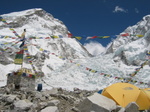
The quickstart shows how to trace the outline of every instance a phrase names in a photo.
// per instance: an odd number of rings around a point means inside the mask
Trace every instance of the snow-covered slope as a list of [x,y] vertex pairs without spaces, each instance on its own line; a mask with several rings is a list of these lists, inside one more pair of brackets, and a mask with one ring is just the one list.
[[[133,37],[134,38],[117,36],[119,37],[111,43],[107,51],[107,54],[100,55],[93,58],[80,43],[74,39],[70,38],[67,38],[68,31],[64,24],[57,19],[53,18],[52,16],[41,9],[32,9],[29,10],[18,12],[2,15],[14,28],[18,34],[22,33],[23,29],[27,29],[26,38],[26,43],[31,60],[33,63],[33,65],[38,72],[44,72],[44,78],[37,79],[37,83],[43,83],[43,89],[49,89],[53,87],[60,87],[71,90],[76,87],[77,88],[90,90],[101,89],[113,83],[118,82],[127,82],[129,78],[129,83],[135,84],[140,87],[148,87],[150,76],[150,68],[147,62],[147,65],[141,67],[141,64],[146,61],[146,52],[149,46],[149,22],[147,23],[149,16],[144,17],[143,20],[136,25],[132,27],[127,28],[123,33],[128,33],[141,34],[145,36],[141,38]],[[6,82],[6,74],[13,70],[17,70],[21,66],[13,64],[13,60],[15,57],[15,52],[19,51],[19,46],[21,42],[16,45],[12,46],[13,40],[9,38],[7,39],[0,39],[1,46],[0,61],[1,80],[0,85],[5,84]],[[6,24],[5,26],[1,21],[0,26],[0,35],[15,36],[8,28]],[[31,39],[29,38],[35,36],[38,37],[44,37],[51,36],[54,35],[61,37],[62,38],[40,39]],[[31,69],[32,67],[27,61],[26,56],[23,66]],[[2,51],[8,47],[12,47],[4,52]],[[141,33],[139,29],[141,28],[144,28]],[[136,72],[136,74],[131,77],[131,74]],[[12,42],[5,45],[4,42]],[[139,67],[140,71],[136,71]]]
[[[53,35],[58,36],[58,35],[67,36],[68,31],[66,26],[63,23],[63,22],[55,18],[49,13],[45,12],[43,9],[39,8],[35,9],[31,9],[23,11],[17,12],[15,12],[7,14],[2,15],[2,16],[9,24],[10,25],[14,28],[17,33],[21,35],[21,34],[23,31],[23,29],[26,29],[28,33],[27,32],[26,36],[30,36],[45,37]],[[6,35],[7,33],[7,36],[14,36],[11,31],[8,30],[8,26],[0,22],[0,35]]]
[[[107,50],[107,53],[115,53],[114,59],[118,61],[122,61],[126,64],[129,65],[139,65],[144,61],[145,61],[147,51],[149,51],[150,49],[150,15],[146,15],[148,16],[143,17],[143,19],[135,25],[133,26],[128,27],[125,31],[120,34],[126,34],[124,33],[132,34],[128,36],[123,36],[119,35],[110,45]],[[143,35],[145,37],[130,36],[132,35]]]

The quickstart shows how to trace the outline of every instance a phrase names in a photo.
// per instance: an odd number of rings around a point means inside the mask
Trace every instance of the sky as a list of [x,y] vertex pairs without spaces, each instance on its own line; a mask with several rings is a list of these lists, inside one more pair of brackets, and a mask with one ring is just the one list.
[[[67,27],[70,32],[75,36],[80,36],[83,38],[79,41],[83,44],[91,42],[100,43],[105,47],[114,39],[116,38],[116,35],[118,35],[125,30],[128,26],[132,26],[134,25],[141,20],[145,16],[150,14],[150,0],[2,0],[0,4],[0,15],[9,13],[14,12],[21,11],[34,8],[41,8],[45,10],[47,12],[51,14],[56,18],[62,21]],[[87,40],[85,39],[89,36],[110,36],[109,38],[105,39],[91,39]]]

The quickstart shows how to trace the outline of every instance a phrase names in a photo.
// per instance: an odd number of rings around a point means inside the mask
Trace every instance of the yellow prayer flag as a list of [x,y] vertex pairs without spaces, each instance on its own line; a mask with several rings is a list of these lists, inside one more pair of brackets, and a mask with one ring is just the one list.
[[3,43],[6,44],[10,44],[7,42]]
[[80,66],[80,64],[77,64],[77,66]]
[[76,39],[81,40],[83,38],[81,37],[75,37]]
[[16,64],[20,64],[20,66],[23,62],[23,59],[15,59],[14,62]]
[[60,38],[57,36],[53,36],[53,38]]
[[41,48],[38,50],[43,51],[43,49]]
[[143,37],[145,35],[135,35],[138,37]]
[[9,29],[13,31],[15,29],[11,28]]
[[28,50],[28,48],[24,48],[24,50]]
[[7,36],[4,37],[5,39],[10,37]]
[[4,19],[2,19],[2,21],[7,21]]
[[91,70],[91,72],[95,73],[95,70]]
[[59,56],[59,58],[64,58],[61,56]]
[[111,36],[105,36],[102,38],[109,38]]

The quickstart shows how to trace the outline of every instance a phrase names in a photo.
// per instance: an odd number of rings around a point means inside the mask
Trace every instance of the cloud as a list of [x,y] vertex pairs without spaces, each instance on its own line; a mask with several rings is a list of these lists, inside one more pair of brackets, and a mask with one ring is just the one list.
[[84,46],[88,51],[90,53],[95,56],[103,53],[106,51],[106,48],[104,47],[99,43],[95,41],[90,41],[89,43],[85,43]]
[[135,12],[138,13],[139,13],[139,11],[136,7],[135,9]]
[[120,12],[128,13],[126,12],[128,11],[118,6],[116,6],[113,12],[115,13]]

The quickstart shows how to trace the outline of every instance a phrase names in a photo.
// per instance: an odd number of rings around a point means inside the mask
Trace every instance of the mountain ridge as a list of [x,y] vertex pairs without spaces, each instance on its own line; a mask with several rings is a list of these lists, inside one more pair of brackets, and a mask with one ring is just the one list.
[[[130,83],[134,84],[141,87],[148,87],[149,80],[150,76],[149,74],[150,70],[148,64],[139,69],[141,71],[136,72],[135,76],[131,77],[131,74],[135,72],[137,68],[141,67],[141,64],[147,61],[146,56],[146,51],[148,50],[145,45],[149,46],[148,42],[149,38],[149,31],[146,29],[149,28],[149,23],[147,24],[148,26],[143,27],[143,35],[146,30],[145,36],[141,38],[133,37],[131,41],[130,36],[124,37],[119,35],[111,44],[106,53],[106,54],[99,55],[93,58],[84,47],[77,41],[73,38],[68,38],[67,35],[68,31],[64,24],[62,26],[62,22],[58,23],[58,19],[53,21],[49,25],[49,29],[43,26],[44,24],[48,24],[47,20],[41,19],[41,17],[35,20],[36,15],[32,15],[30,19],[29,18],[31,24],[26,24],[20,27],[16,27],[15,29],[18,34],[21,34],[23,29],[27,29],[26,36],[27,39],[25,44],[29,45],[28,48],[28,52],[35,68],[39,72],[43,72],[45,77],[38,79],[36,83],[42,83],[44,89],[49,89],[52,87],[60,87],[71,90],[74,88],[77,88],[90,90],[101,89],[113,83],[118,82],[124,82],[130,79]],[[2,44],[1,49],[1,58],[0,70],[3,75],[1,77],[6,81],[7,77],[5,75],[14,70],[16,70],[21,67],[13,64],[13,60],[15,56],[15,52],[19,50],[20,43],[12,47],[12,49],[7,50],[4,52],[2,52],[6,48],[11,46],[11,42],[13,43],[13,39],[6,39],[2,38],[0,42]],[[136,32],[136,33],[140,32],[135,30],[141,27],[138,27],[146,22],[142,23],[138,23],[139,25],[133,26],[133,28],[130,27],[122,33],[131,33]],[[3,29],[0,29],[0,35],[15,36],[9,29],[4,27]],[[31,69],[31,65],[27,62],[24,62],[24,67]],[[15,17],[14,15],[21,12],[16,12],[11,15],[11,18]],[[6,16],[6,20],[8,20],[8,24],[13,21],[8,18]],[[35,38],[30,40],[31,37],[42,37],[37,39]],[[5,45],[4,46],[4,42],[10,42],[9,44]],[[51,38],[53,35],[60,38]],[[49,39],[43,38],[44,37],[50,37]],[[8,63],[5,63],[5,60],[8,60]],[[57,26],[53,26],[53,22]],[[5,65],[1,63],[4,61]],[[52,29],[50,26],[52,25]],[[135,82],[132,81],[135,80]]]

